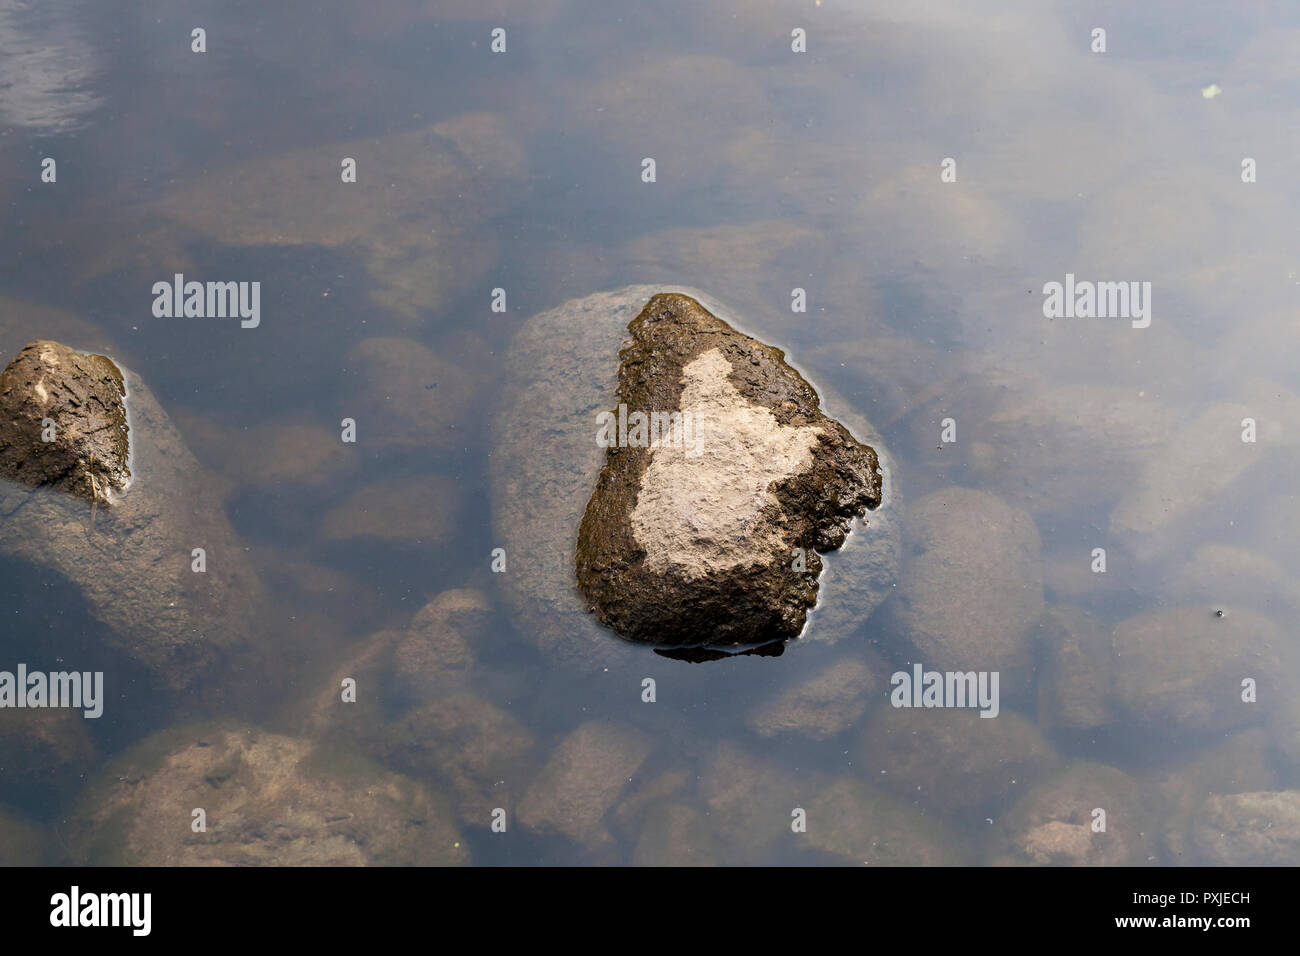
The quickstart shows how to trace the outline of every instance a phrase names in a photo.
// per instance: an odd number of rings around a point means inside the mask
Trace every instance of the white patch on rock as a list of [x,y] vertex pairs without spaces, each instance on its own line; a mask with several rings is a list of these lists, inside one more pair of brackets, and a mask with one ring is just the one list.
[[673,570],[691,577],[761,562],[785,546],[781,534],[759,516],[765,505],[779,505],[771,487],[776,483],[809,470],[821,427],[781,425],[768,409],[750,403],[728,379],[732,365],[716,347],[698,356],[683,368],[682,413],[692,413],[701,455],[691,458],[680,448],[652,448],[631,519],[632,533],[646,553],[646,568],[658,572]]

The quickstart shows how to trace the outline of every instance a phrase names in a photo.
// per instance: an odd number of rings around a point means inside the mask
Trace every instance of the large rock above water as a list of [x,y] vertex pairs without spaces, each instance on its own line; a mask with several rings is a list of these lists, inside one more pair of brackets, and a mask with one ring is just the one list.
[[[577,551],[578,584],[603,622],[629,638],[660,644],[751,644],[797,637],[816,598],[819,552],[840,547],[853,520],[881,503],[882,478],[876,454],[821,412],[815,390],[784,361],[784,353],[734,330],[685,294],[656,294],[628,327],[632,342],[620,352],[618,420],[628,417],[627,440],[620,424],[580,526]],[[637,436],[635,417],[665,413],[680,413],[679,433]],[[805,549],[805,567],[791,569],[794,549]]]
[[[688,296],[733,328],[741,327],[729,310],[700,291],[682,287],[642,285],[576,299],[533,317],[516,335],[508,361],[506,386],[493,431],[492,486],[496,543],[506,550],[508,565],[500,577],[517,624],[545,653],[595,663],[618,645],[596,621],[576,584],[574,573],[579,528],[607,456],[596,440],[598,413],[616,409],[620,345],[630,344],[628,327],[655,294],[675,292]],[[882,505],[870,514],[870,527],[848,536],[838,551],[824,562],[819,582],[818,605],[802,637],[829,641],[854,631],[887,595],[896,577],[898,557],[897,493],[890,479],[891,467],[873,429],[836,396],[819,386],[823,411],[845,425],[852,436],[876,449],[884,485]]]

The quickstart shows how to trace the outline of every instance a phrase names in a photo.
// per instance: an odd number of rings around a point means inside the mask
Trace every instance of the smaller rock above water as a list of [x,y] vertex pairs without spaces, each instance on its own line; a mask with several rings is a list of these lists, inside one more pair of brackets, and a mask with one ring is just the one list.
[[[618,408],[609,418],[607,457],[578,532],[577,582],[602,622],[635,641],[685,645],[762,643],[796,637],[817,597],[818,552],[839,548],[853,519],[880,505],[883,479],[876,453],[821,411],[815,390],[784,361],[784,353],[732,329],[689,296],[674,293],[655,295],[628,327],[632,340],[620,353]],[[804,550],[804,568],[792,567],[796,548]]]
[[25,347],[0,375],[0,475],[31,487],[52,487],[89,500],[103,500],[127,487],[130,479],[126,391],[122,371],[106,356],[78,352],[57,342],[39,340]]
[[[0,393],[0,555],[75,586],[91,615],[112,632],[93,638],[93,653],[106,646],[148,669],[160,688],[178,692],[223,658],[256,651],[251,639],[265,593],[224,513],[218,493],[145,383],[128,368],[55,342],[38,341],[23,349],[4,373]],[[92,648],[89,643],[59,647],[71,659]],[[201,548],[205,570],[197,574],[192,563]]]

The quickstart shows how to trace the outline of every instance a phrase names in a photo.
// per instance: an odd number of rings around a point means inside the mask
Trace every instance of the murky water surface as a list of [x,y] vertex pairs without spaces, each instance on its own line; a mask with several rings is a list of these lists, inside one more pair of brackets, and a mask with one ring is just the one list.
[[[965,4],[755,2],[600,4],[393,0],[323,13],[311,4],[17,3],[0,1],[0,365],[37,337],[110,354],[149,386],[201,466],[204,495],[231,525],[258,592],[229,595],[228,613],[252,618],[252,652],[207,670],[179,697],[109,650],[101,615],[72,575],[50,573],[9,547],[0,558],[1,666],[104,668],[105,716],[85,722],[0,709],[0,860],[147,859],[148,838],[102,808],[122,798],[101,775],[154,774],[146,800],[189,819],[193,746],[231,728],[260,728],[228,772],[256,795],[267,766],[310,753],[293,785],[325,795],[291,824],[309,835],[347,816],[357,827],[318,851],[234,839],[245,862],[1281,863],[1300,845],[1300,654],[1296,642],[1300,437],[1300,269],[1295,244],[1300,155],[1300,10],[1201,3],[1009,3],[990,13]],[[548,437],[511,449],[494,440],[512,341],[528,317],[574,298],[638,282],[703,288],[882,433],[904,539],[897,594],[837,643],[794,642],[781,656],[687,665],[616,641],[598,663],[544,651],[505,598],[520,552],[492,571],[503,520],[491,479],[522,454],[546,460]],[[916,666],[1000,674],[999,714],[890,706],[890,675]],[[154,283],[186,280],[260,282],[260,320],[155,316]],[[1101,283],[1102,305],[1051,312],[1051,284]],[[87,532],[89,564],[114,560],[110,525]],[[376,778],[403,795],[387,810],[360,795]],[[412,800],[431,821],[421,835],[396,835]],[[182,833],[176,845],[203,862],[202,837]],[[438,845],[425,855],[380,851],[424,840]]]

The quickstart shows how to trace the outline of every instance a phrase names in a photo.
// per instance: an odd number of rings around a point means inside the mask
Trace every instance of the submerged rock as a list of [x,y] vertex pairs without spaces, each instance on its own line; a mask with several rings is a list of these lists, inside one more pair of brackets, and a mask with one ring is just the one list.
[[[925,665],[954,670],[1013,671],[1028,664],[1031,629],[1044,609],[1039,535],[1030,515],[985,492],[952,486],[921,499],[911,516],[911,551],[904,567],[896,613],[910,640],[922,654]],[[1003,674],[1003,690],[1013,685]]]
[[99,760],[83,713],[61,708],[7,710],[0,719],[0,791],[7,799],[25,803],[30,801],[47,802],[69,795],[81,786],[84,776]]
[[784,765],[763,759],[732,742],[723,740],[700,762],[699,789],[706,806],[720,849],[721,862],[726,865],[752,865],[771,864],[773,846],[791,835],[792,811],[813,798],[826,783],[824,778],[813,779],[806,775],[797,776]]
[[488,827],[493,810],[499,807],[512,813],[521,796],[521,783],[534,766],[531,756],[535,742],[532,733],[515,717],[484,697],[467,690],[437,696],[384,726],[372,750],[396,770],[424,779],[430,778],[447,784],[459,818],[468,825]]
[[924,805],[948,813],[993,812],[1025,791],[1056,760],[1053,748],[1033,723],[1012,711],[1004,711],[991,720],[974,711],[960,708],[917,709],[899,708],[884,704],[873,714],[855,758],[869,778],[903,798],[920,801]]
[[[93,276],[137,262],[151,274],[163,264],[167,273],[197,271],[183,252],[196,236],[231,247],[310,246],[355,250],[367,270],[372,298],[410,324],[419,323],[481,283],[498,254],[496,240],[483,237],[482,224],[521,195],[527,164],[510,122],[496,114],[468,112],[423,129],[402,130],[381,137],[311,145],[212,168],[125,215],[132,242],[99,243],[109,251],[94,250],[82,257]],[[343,158],[356,160],[356,182],[342,181],[339,164]],[[113,224],[124,215],[117,209],[104,211],[98,218]]]
[[[361,641],[318,687],[296,718],[302,736],[339,741],[406,775],[444,787],[460,820],[467,825],[487,826],[497,806],[512,812],[535,764],[529,757],[535,745],[532,733],[514,716],[474,690],[474,646],[482,636],[491,610],[484,595],[471,587],[444,591],[425,605],[406,626],[380,630]],[[356,702],[344,703],[339,692],[344,679],[355,680]]]
[[[1138,481],[1111,513],[1110,531],[1144,561],[1189,549],[1188,545],[1208,536],[1226,534],[1234,515],[1244,502],[1252,502],[1267,474],[1294,467],[1296,447],[1295,436],[1300,402],[1290,393],[1277,388],[1277,395],[1260,395],[1250,403],[1214,404],[1193,422],[1169,437],[1167,445],[1147,456]],[[1243,441],[1244,422],[1258,420],[1258,434],[1253,441]]]
[[[220,656],[246,642],[262,591],[226,518],[221,500],[150,391],[134,374],[102,356],[85,355],[58,343],[39,340],[22,351],[0,378],[0,551],[62,576],[81,592],[93,616],[113,631],[104,641],[150,670],[161,684],[175,691],[185,687]],[[203,548],[204,572],[195,573],[194,549]]]
[[8,364],[0,379],[0,474],[32,488],[49,487],[90,500],[110,500],[125,489],[131,481],[125,383],[120,369],[106,356],[78,352],[59,343],[42,340],[28,345]]
[[[764,760],[725,740],[700,765],[700,793],[706,803],[722,863],[729,865],[769,865],[777,852],[808,852],[814,861],[877,865],[944,865],[964,862],[965,848],[936,820],[861,781],[827,776],[818,772],[795,772],[783,764]],[[806,831],[797,832],[791,824],[800,817],[806,822]]]
[[1205,862],[1192,846],[1193,830],[1208,796],[1279,790],[1280,781],[1268,735],[1263,728],[1253,728],[1233,735],[1207,750],[1191,764],[1180,761],[1175,765],[1154,770],[1149,777],[1164,799],[1160,820],[1164,830],[1165,863],[1176,865],[1198,865]]
[[640,732],[626,727],[593,721],[577,728],[560,743],[525,794],[519,808],[519,819],[525,828],[540,833],[557,833],[589,849],[599,849],[612,844],[613,838],[605,824],[605,816],[618,801],[621,794],[654,748],[653,740]]
[[806,840],[810,847],[843,862],[876,866],[948,866],[968,863],[969,852],[964,844],[935,819],[876,790],[864,782],[851,779],[840,779],[820,786],[808,798]]
[[632,861],[635,866],[715,866],[717,861],[708,819],[695,807],[682,803],[670,803],[656,806],[649,811],[635,847]]
[[1111,701],[1116,663],[1109,633],[1083,609],[1067,605],[1054,605],[1045,612],[1036,630],[1044,662],[1038,684],[1038,716],[1045,726],[1074,730],[1090,730],[1110,724],[1115,717]]
[[474,662],[473,646],[481,636],[492,609],[486,595],[474,588],[458,588],[442,592],[427,604],[414,618],[394,647],[394,676],[401,690],[416,698],[429,696],[448,686],[463,685]]
[[[1146,732],[1168,737],[1203,734],[1223,734],[1261,721],[1291,689],[1284,681],[1279,683],[1279,636],[1276,626],[1266,617],[1239,609],[1219,618],[1204,606],[1152,610],[1124,620],[1114,630],[1113,643],[1116,659],[1116,701],[1125,714]],[[1258,703],[1243,700],[1243,680],[1252,679],[1258,687]]]
[[[377,768],[350,754],[322,751],[309,740],[246,729],[183,728],[152,737],[122,757],[87,792],[74,818],[67,842],[76,863],[161,866],[192,865],[450,865],[468,862],[468,853],[448,813],[437,798],[416,782]],[[197,833],[192,826],[196,807],[204,811],[206,830]]]
[[[628,328],[632,342],[620,352],[617,422],[604,465],[580,526],[577,551],[577,582],[602,621],[630,639],[662,644],[753,644],[797,637],[816,598],[819,552],[842,545],[852,519],[881,504],[882,478],[875,453],[819,411],[817,394],[784,360],[783,353],[733,330],[686,295],[655,295]],[[680,418],[659,433],[654,422],[668,412]],[[792,569],[794,549],[806,549],[805,567]]]
[[1081,760],[1048,780],[1036,786],[999,819],[993,863],[1001,865],[1109,866],[1138,865],[1146,860],[1151,843],[1146,816],[1149,796],[1137,782],[1115,768]]
[[[1217,543],[1208,543],[1199,547],[1181,567],[1166,577],[1164,584],[1170,601],[1201,603],[1206,607],[1225,608],[1244,607],[1293,614],[1300,600],[1291,575],[1280,565],[1264,554],[1250,549]],[[1261,511],[1271,511],[1266,504],[1261,504]]]
[[386,478],[367,484],[333,507],[320,520],[320,539],[329,542],[346,542],[355,547],[365,538],[389,547],[438,547],[444,545],[452,534],[459,511],[460,488],[453,479],[437,474],[428,474],[414,478]]
[[852,657],[843,657],[821,668],[801,683],[797,684],[755,709],[748,718],[748,725],[761,736],[770,737],[787,733],[799,734],[817,739],[833,737],[858,723],[866,710],[869,697],[883,688],[883,683],[867,661]]
[[666,768],[647,778],[636,787],[624,793],[619,802],[609,816],[615,835],[629,842],[635,842],[645,825],[649,815],[654,809],[666,805],[689,801],[686,795],[688,788],[695,778],[694,770],[682,764],[671,764]]
[[1195,819],[1192,829],[1192,845],[1205,865],[1224,866],[1294,866],[1300,857],[1300,789],[1275,792],[1259,792],[1209,796]]
[[279,419],[263,424],[231,426],[191,411],[173,414],[195,455],[206,468],[221,475],[233,487],[249,486],[261,493],[288,486],[314,489],[346,482],[359,467],[358,457],[351,446],[340,441],[338,432],[317,421],[300,418]]
[[409,338],[381,337],[367,338],[347,352],[348,369],[357,376],[355,389],[340,406],[343,413],[357,420],[359,444],[386,452],[453,453],[473,441],[471,426],[485,378],[450,357]]
[[[497,544],[506,552],[507,568],[500,577],[520,631],[532,637],[543,651],[594,664],[615,644],[587,611],[573,575],[579,528],[606,460],[606,450],[597,444],[598,415],[616,409],[620,344],[629,341],[628,327],[655,294],[679,292],[734,328],[738,325],[725,308],[697,290],[662,286],[636,286],[575,300],[533,317],[517,334],[509,357],[503,401],[495,421],[492,485]],[[821,407],[845,425],[852,438],[876,448],[884,486],[882,506],[871,513],[868,529],[849,535],[839,550],[825,560],[816,592],[808,581],[784,593],[786,618],[767,612],[788,630],[803,618],[805,596],[817,595],[818,606],[803,637],[830,640],[852,633],[889,592],[896,576],[898,548],[897,499],[887,463],[872,427],[823,389]],[[795,431],[815,420],[816,394],[792,370],[776,375],[777,352],[732,332],[765,355],[725,382],[739,394],[758,388],[761,369],[769,369],[774,393],[786,388],[793,407],[750,407]],[[818,521],[805,524],[815,540],[805,543],[810,569],[816,566],[813,549],[842,535],[838,502],[828,502]],[[657,381],[676,395],[684,389],[667,375],[648,375],[642,389]],[[751,489],[755,503],[770,494],[766,485]],[[623,448],[645,462],[649,449]],[[678,638],[710,639],[711,634],[676,634]],[[754,509],[771,513],[782,506],[770,503]],[[786,549],[784,568],[792,581],[790,554]],[[742,624],[728,640],[743,639]],[[588,563],[594,575],[609,571]],[[841,428],[821,427],[840,436]],[[598,544],[589,530],[588,544]]]
[[5,809],[0,806],[0,867],[36,866],[42,863],[47,850],[48,839],[44,831],[32,822]]
[[1008,402],[975,429],[981,444],[972,461],[982,483],[991,483],[1003,496],[1034,513],[1089,509],[1111,505],[1136,483],[1143,462],[1162,448],[1172,427],[1173,413],[1155,400],[1121,387],[1072,385],[1045,388]]

